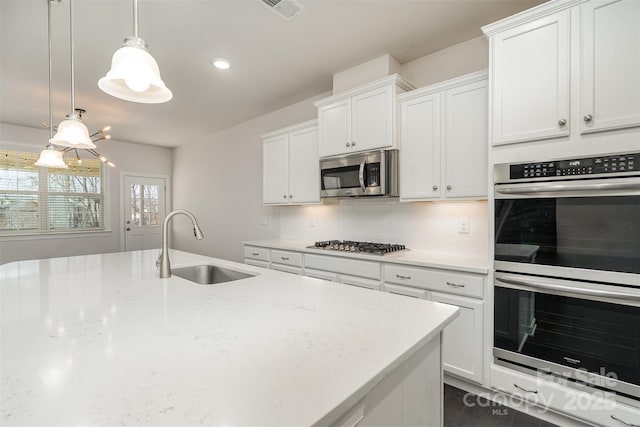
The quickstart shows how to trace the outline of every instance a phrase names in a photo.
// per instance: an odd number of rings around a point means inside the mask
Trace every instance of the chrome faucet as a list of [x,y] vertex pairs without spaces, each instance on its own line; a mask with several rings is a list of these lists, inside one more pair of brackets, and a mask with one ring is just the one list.
[[199,240],[203,239],[203,234],[193,214],[186,210],[178,209],[170,212],[164,219],[162,227],[162,247],[160,255],[156,263],[160,270],[160,278],[167,278],[171,277],[171,272],[170,261],[168,251],[168,223],[172,217],[178,214],[183,214],[189,217],[194,227],[193,229],[195,238]]

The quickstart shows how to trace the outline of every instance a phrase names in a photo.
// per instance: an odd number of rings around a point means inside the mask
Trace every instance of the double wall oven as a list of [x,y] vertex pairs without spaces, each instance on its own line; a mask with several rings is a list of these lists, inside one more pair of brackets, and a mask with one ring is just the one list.
[[495,363],[530,372],[542,372],[567,384],[589,391],[609,393],[619,399],[631,399],[640,405],[640,152],[595,157],[520,164],[495,165],[495,240],[494,327],[494,359]]

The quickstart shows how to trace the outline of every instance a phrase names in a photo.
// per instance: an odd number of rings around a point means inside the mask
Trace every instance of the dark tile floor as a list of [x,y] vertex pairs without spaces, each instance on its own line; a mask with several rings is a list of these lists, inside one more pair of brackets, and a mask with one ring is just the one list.
[[526,414],[490,401],[481,397],[469,394],[465,399],[467,392],[445,384],[444,395],[444,427],[555,427],[555,425]]

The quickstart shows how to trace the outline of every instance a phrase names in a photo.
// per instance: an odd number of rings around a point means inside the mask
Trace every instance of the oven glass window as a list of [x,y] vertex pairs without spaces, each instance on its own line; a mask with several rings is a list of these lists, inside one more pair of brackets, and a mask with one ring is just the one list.
[[614,374],[619,380],[634,384],[640,385],[640,307],[636,307],[589,300],[507,288],[495,286],[495,304],[494,347],[535,358],[599,374]]
[[630,273],[640,273],[640,196],[608,197],[543,198],[527,199],[497,199],[495,214],[495,259],[501,261],[511,261],[545,265],[591,269]]

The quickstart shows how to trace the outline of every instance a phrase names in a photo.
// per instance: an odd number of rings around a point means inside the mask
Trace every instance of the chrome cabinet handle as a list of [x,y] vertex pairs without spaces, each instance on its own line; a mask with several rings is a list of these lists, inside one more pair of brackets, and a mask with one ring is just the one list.
[[593,117],[591,114],[586,114],[588,115],[585,115],[583,119],[584,119],[585,122],[589,122],[592,121]]
[[254,252],[250,253],[254,256],[258,256],[260,254],[256,252]]
[[289,257],[285,257],[281,256],[280,259],[285,261],[289,260]]
[[574,364],[580,364],[581,362],[580,360],[564,356],[563,358],[566,362]]
[[396,277],[402,279],[411,279],[411,276],[406,276],[398,274],[396,274]]
[[438,190],[438,186],[435,185],[431,188],[435,191]]
[[130,227],[126,227],[126,231],[131,231],[131,228]]
[[351,144],[347,142],[346,145],[346,147],[350,147],[351,145]]
[[292,198],[292,195],[289,195],[289,198]]
[[351,146],[355,146],[356,144],[356,143],[354,140],[351,144]]
[[461,285],[446,281],[448,282],[445,283],[449,286],[455,287],[458,288],[462,288],[466,286],[463,284]]
[[529,390],[522,387],[515,383],[514,382],[514,387],[523,391],[527,393],[531,393],[536,394],[539,392],[536,390]]
[[450,185],[448,185],[446,186],[447,190],[451,190],[452,188],[452,186]]
[[287,199],[287,195],[286,194],[282,196],[284,197],[282,198]]
[[640,427],[640,424],[638,424],[630,423],[619,418],[612,414],[611,416],[610,414],[611,419],[612,419],[621,423],[627,426],[634,427]]
[[561,126],[565,126],[567,122],[567,120],[565,119],[561,119],[558,121],[558,125]]

